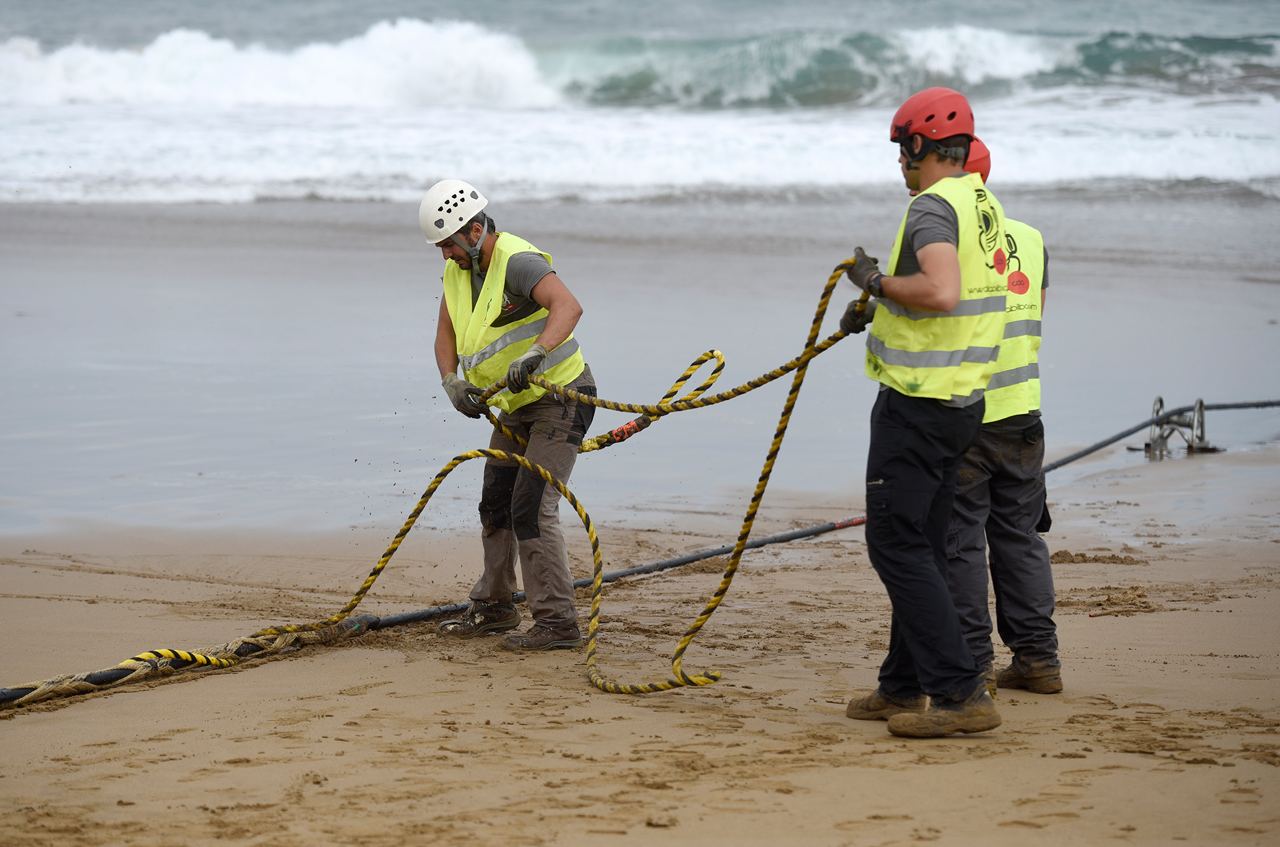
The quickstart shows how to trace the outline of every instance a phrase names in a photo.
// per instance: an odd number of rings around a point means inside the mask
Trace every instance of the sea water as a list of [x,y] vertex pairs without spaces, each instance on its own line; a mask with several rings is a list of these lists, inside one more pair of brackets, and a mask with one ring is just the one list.
[[0,3],[0,201],[248,201],[276,198],[416,200],[424,187],[442,176],[465,176],[506,199],[580,198],[590,201],[838,194],[851,186],[893,184],[897,170],[883,166],[891,112],[908,93],[928,85],[954,86],[971,96],[981,135],[995,153],[995,174],[1006,184],[1069,185],[1117,179],[1175,183],[1199,179],[1240,184],[1274,196],[1280,189],[1280,54],[1280,4],[1252,2],[986,3],[978,16],[950,3],[706,2],[377,2],[14,2]]

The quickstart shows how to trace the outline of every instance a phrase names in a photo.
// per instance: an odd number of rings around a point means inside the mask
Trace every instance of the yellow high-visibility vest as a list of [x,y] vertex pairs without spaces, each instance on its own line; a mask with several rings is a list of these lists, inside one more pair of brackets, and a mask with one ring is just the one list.
[[1005,219],[1009,258],[1007,289],[1006,321],[995,372],[990,379],[985,397],[984,424],[1038,410],[1042,401],[1037,354],[1041,344],[1042,290],[1045,269],[1043,236],[1039,231],[1022,222]]
[[[446,305],[454,330],[457,351],[466,380],[483,389],[504,378],[512,362],[532,346],[545,327],[549,312],[544,307],[522,319],[496,327],[492,324],[500,317],[504,300],[506,270],[511,255],[524,252],[538,252],[551,264],[551,255],[541,251],[528,242],[510,233],[499,233],[480,294],[473,306],[471,272],[451,260],[446,261],[443,283]],[[582,374],[586,364],[577,341],[571,335],[550,353],[535,373],[556,384],[568,384]],[[540,398],[546,393],[545,389],[532,384],[527,390],[514,394],[505,388],[490,399],[490,403],[510,413]]]
[[[1005,322],[1007,257],[1003,209],[976,173],[961,177],[943,178],[917,196],[935,195],[947,201],[955,211],[959,228],[957,250],[961,274],[961,298],[951,312],[926,311],[909,308],[884,297],[879,300],[867,341],[866,373],[870,378],[906,395],[947,400],[968,398],[984,390],[995,369]],[[889,262],[890,275],[895,274],[901,252],[907,216],[903,214]]]

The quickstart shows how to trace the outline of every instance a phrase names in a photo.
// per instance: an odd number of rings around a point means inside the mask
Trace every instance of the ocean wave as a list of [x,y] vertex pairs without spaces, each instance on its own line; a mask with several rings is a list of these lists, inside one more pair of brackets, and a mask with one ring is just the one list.
[[1151,186],[1201,179],[1273,199],[1280,195],[1277,37],[1181,38],[1115,33],[1076,39],[956,25],[903,33],[786,32],[745,37],[592,39],[535,48],[516,37],[469,23],[403,19],[378,23],[354,38],[287,49],[238,44],[194,30],[174,30],[132,51],[77,44],[45,51],[28,38],[0,41],[0,202],[194,201],[243,202],[272,197],[410,201],[436,177],[464,175],[504,196],[626,202],[688,196],[808,195],[855,186],[891,186],[901,180],[884,130],[896,101],[922,84],[952,84],[974,96],[980,133],[996,154],[995,177],[1013,184],[1056,187],[1123,179]]
[[552,64],[551,80],[568,95],[590,104],[620,106],[653,105],[705,108],[853,106],[891,103],[924,86],[943,85],[962,89],[978,100],[1018,93],[1082,86],[1155,91],[1189,96],[1280,94],[1280,62],[1276,36],[1228,38],[1179,37],[1113,32],[1086,40],[1018,33],[956,24],[957,26],[880,33],[796,32],[717,40],[631,39],[605,43],[561,57]]
[[981,99],[1083,86],[1194,96],[1280,95],[1280,36],[1264,35],[1233,37],[1173,36],[1117,31],[1089,37],[1050,36],[963,25],[896,31],[807,30],[732,37],[641,37],[577,40],[537,49],[514,35],[466,22],[405,19],[376,23],[360,36],[288,49],[234,43],[191,28],[169,31],[138,50],[109,49],[78,43],[45,52],[33,39],[19,37],[0,43],[0,103],[57,105],[78,103],[342,106],[401,108],[478,105],[498,109],[568,105],[591,107],[670,107],[700,110],[755,108],[789,109],[888,104],[925,85],[950,85]]
[[34,105],[98,103],[236,106],[257,105],[392,107],[469,106],[480,101],[496,108],[555,105],[561,96],[541,78],[534,56],[518,38],[467,22],[400,20],[376,23],[360,36],[332,43],[313,43],[285,52],[254,44],[242,46],[197,30],[179,29],[165,33],[140,50],[104,49],[77,43],[45,53],[32,38],[12,38],[0,44],[0,103]]

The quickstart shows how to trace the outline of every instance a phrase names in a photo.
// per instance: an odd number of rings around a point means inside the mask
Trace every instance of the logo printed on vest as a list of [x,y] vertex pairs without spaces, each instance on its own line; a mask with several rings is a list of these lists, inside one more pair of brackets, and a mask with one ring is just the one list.
[[1014,272],[1009,275],[1008,284],[1008,290],[1017,295],[1025,294],[1028,290],[1030,285],[1030,281],[1026,274],[1019,270]]
[[978,238],[981,250],[988,261],[988,267],[992,267],[998,275],[1003,275],[1007,266],[1007,257],[999,245],[1002,227],[999,214],[990,200],[990,196],[986,190],[980,187],[975,189],[976,211],[979,224]]

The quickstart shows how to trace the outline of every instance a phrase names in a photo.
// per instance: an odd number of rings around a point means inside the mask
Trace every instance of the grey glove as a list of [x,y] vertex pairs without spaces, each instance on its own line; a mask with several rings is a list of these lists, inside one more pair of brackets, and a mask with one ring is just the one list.
[[875,301],[868,301],[865,305],[865,309],[859,314],[857,310],[860,300],[851,301],[839,322],[840,329],[848,334],[857,334],[863,332],[866,328],[872,322],[877,305]]
[[449,373],[443,379],[442,386],[446,392],[453,406],[460,412],[470,418],[479,418],[483,413],[486,407],[480,399],[482,391],[467,381],[459,377],[454,373]]
[[884,275],[878,267],[878,259],[867,256],[862,247],[856,247],[854,256],[856,260],[853,266],[847,269],[846,273],[855,286],[877,298],[883,296],[881,285]]
[[530,388],[529,376],[544,362],[549,351],[540,344],[535,343],[529,350],[512,362],[507,373],[507,388],[514,394]]

